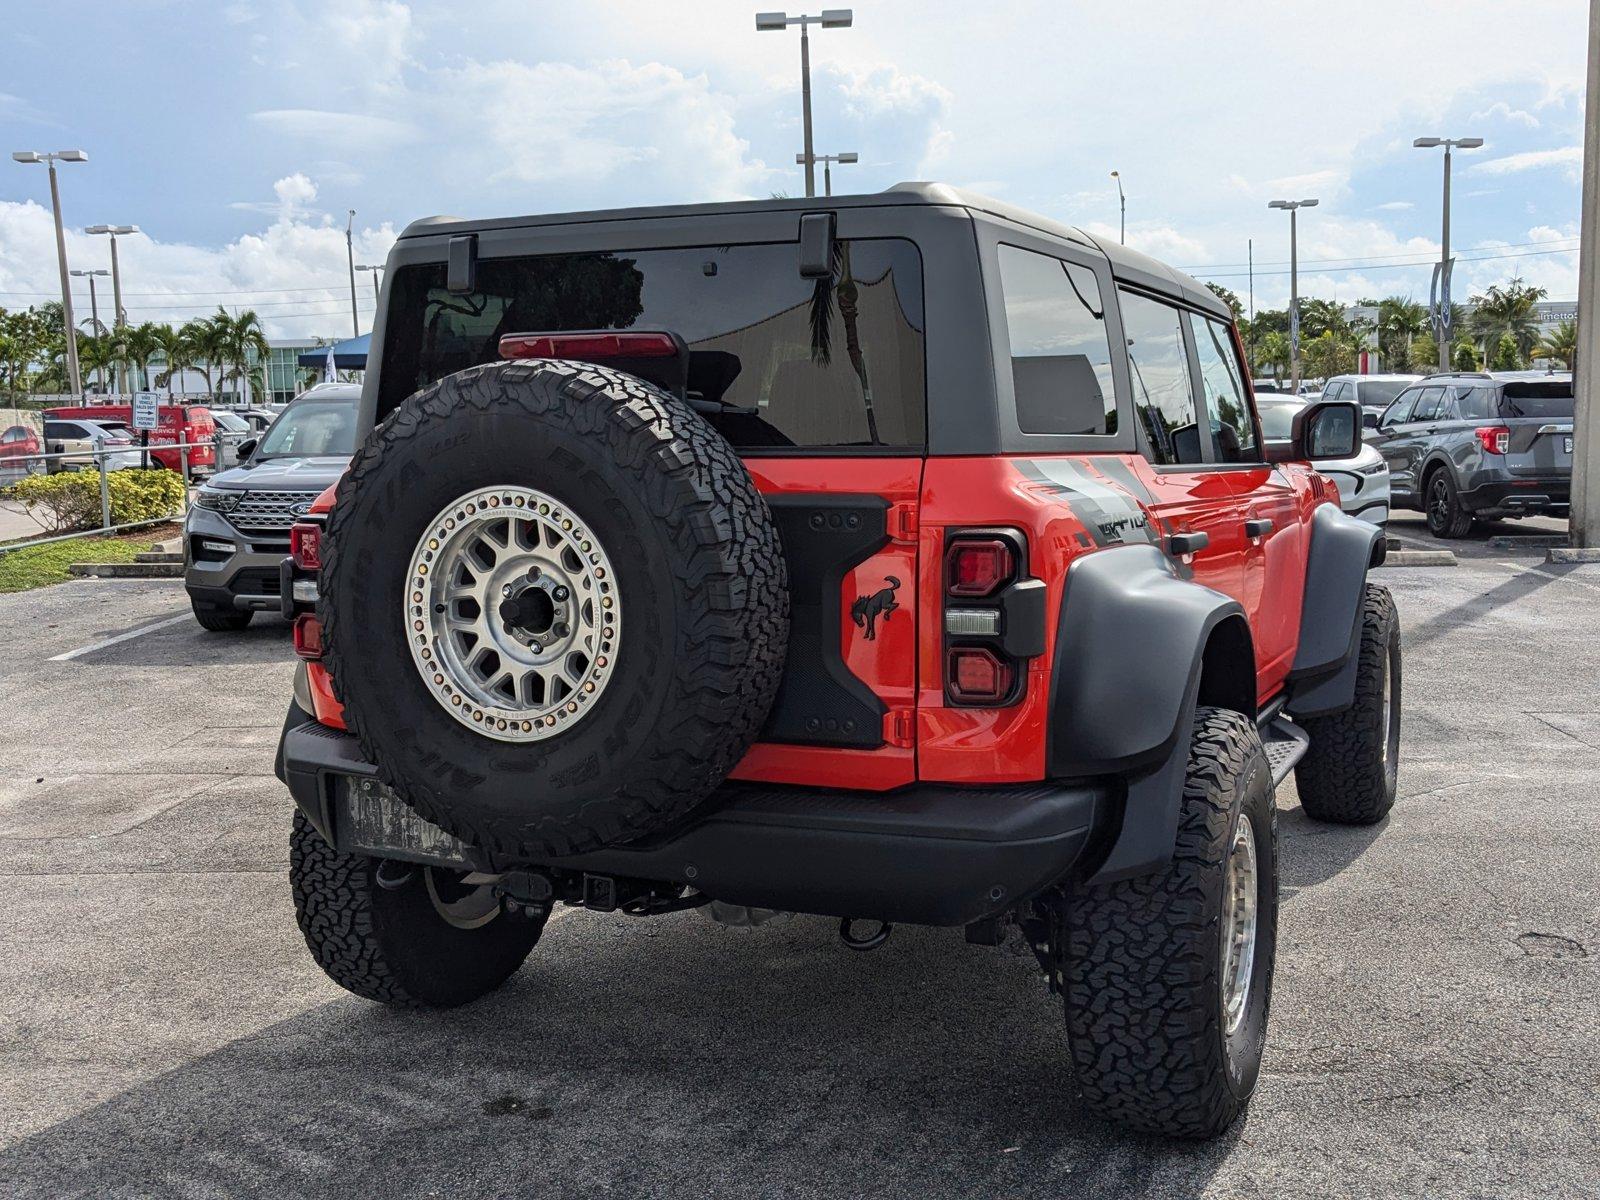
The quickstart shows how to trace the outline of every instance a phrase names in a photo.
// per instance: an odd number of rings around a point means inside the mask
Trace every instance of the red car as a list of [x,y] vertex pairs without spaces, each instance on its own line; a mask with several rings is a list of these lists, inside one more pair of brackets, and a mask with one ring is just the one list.
[[38,433],[28,426],[14,425],[0,433],[0,475],[8,477],[38,469],[43,464],[36,456],[41,453],[41,443]]
[[[214,439],[216,428],[209,409],[201,405],[162,404],[158,407],[157,428],[150,431],[151,463],[174,471],[182,471],[181,454],[187,453],[190,475],[211,474],[218,467]],[[132,406],[111,404],[104,405],[91,404],[84,406],[65,406],[45,410],[44,417],[68,420],[82,419],[120,423],[132,430],[133,414]],[[189,448],[184,452],[173,447],[188,442]]]

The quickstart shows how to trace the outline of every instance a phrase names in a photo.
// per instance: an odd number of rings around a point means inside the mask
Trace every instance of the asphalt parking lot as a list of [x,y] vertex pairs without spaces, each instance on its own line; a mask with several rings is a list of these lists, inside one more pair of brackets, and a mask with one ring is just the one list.
[[394,1013],[342,993],[304,953],[286,885],[288,799],[270,769],[292,667],[286,625],[263,621],[241,636],[206,635],[190,622],[177,582],[83,581],[1,598],[0,747],[0,1194],[7,1196],[934,1196],[1593,1197],[1600,1189],[1600,647],[1593,635],[1600,569],[1498,554],[1443,568],[1384,569],[1407,631],[1401,800],[1384,827],[1351,830],[1309,824],[1288,785],[1280,793],[1285,895],[1278,978],[1263,1085],[1245,1123],[1214,1144],[1169,1146],[1092,1123],[1072,1098],[1060,1015],[1029,958],[964,944],[958,931],[902,929],[871,955],[842,948],[829,922],[801,918],[752,930],[723,930],[691,912],[644,921],[574,912],[558,915],[522,972],[488,1000],[447,1014]]

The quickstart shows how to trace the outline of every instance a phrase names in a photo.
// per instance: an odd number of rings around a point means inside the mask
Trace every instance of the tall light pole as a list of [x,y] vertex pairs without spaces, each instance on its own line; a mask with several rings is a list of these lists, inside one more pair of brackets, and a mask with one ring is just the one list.
[[88,277],[91,296],[91,324],[94,332],[94,336],[98,337],[102,328],[98,315],[98,310],[95,279],[110,274],[105,269],[99,269],[85,270],[75,269],[70,271],[70,275],[74,277]]
[[[824,167],[825,196],[831,197],[831,173],[830,164],[853,164],[858,162],[858,154],[854,152],[845,152],[837,155],[813,155],[813,161],[822,163]],[[795,160],[797,164],[803,164],[807,161],[805,154],[797,154]]]
[[1483,138],[1455,138],[1421,137],[1414,140],[1414,148],[1444,148],[1441,261],[1435,275],[1433,318],[1438,345],[1439,371],[1451,370],[1450,353],[1451,336],[1450,287],[1453,264],[1450,255],[1451,165],[1453,148],[1474,149],[1484,145]]
[[1125,244],[1126,201],[1119,171],[1113,170],[1110,176],[1117,181],[1117,185],[1119,197],[1120,218],[1119,227],[1119,243]]
[[[126,314],[122,302],[117,247],[117,236],[138,233],[138,227],[133,225],[109,225],[103,224],[84,228],[84,233],[92,235],[109,235],[114,301],[113,328],[119,329],[126,324]],[[126,366],[119,362],[118,369],[118,390],[122,393],[127,393]]]
[[1291,391],[1297,393],[1300,380],[1300,316],[1298,307],[1297,250],[1297,212],[1298,208],[1318,206],[1319,200],[1315,198],[1294,201],[1278,200],[1269,202],[1268,208],[1288,210],[1290,217],[1291,249],[1291,294],[1290,303]]
[[847,28],[853,24],[853,12],[848,9],[823,10],[818,16],[803,15],[791,16],[783,12],[765,12],[756,14],[756,31],[781,31],[792,25],[799,25],[801,30],[801,60],[804,151],[799,161],[804,164],[806,193],[807,198],[815,196],[815,162],[812,123],[808,25],[815,23],[824,28]]
[[1582,185],[1581,228],[1591,232],[1582,239],[1579,259],[1577,355],[1575,365],[1575,411],[1573,469],[1569,536],[1575,554],[1586,561],[1600,560],[1600,249],[1595,232],[1600,226],[1600,122],[1595,115],[1600,109],[1600,0],[1591,0],[1587,73],[1587,103],[1589,116],[1585,123],[1585,146],[1581,169]]
[[65,150],[51,153],[24,151],[13,152],[12,158],[19,163],[46,163],[48,168],[54,218],[63,306],[63,319],[69,383],[80,404],[85,403],[76,344],[75,324],[71,301],[70,282],[55,162],[88,162],[87,152],[80,150]]
[[348,214],[346,235],[347,239],[347,255],[349,266],[349,275],[353,330],[353,337],[359,337],[360,333],[356,297],[355,266],[353,256],[353,220],[355,213],[355,209],[348,209]]
[[364,272],[371,271],[372,277],[375,303],[380,299],[379,273],[384,269],[384,264],[356,264],[355,270]]

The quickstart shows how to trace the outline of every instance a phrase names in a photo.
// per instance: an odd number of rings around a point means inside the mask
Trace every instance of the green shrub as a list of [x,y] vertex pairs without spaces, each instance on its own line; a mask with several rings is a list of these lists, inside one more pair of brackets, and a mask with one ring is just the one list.
[[[3,490],[6,498],[20,502],[31,517],[38,521],[50,535],[98,528],[102,522],[98,471],[79,472],[28,476]],[[180,474],[163,469],[127,469],[107,474],[112,525],[121,525],[179,515],[183,508],[184,484]]]

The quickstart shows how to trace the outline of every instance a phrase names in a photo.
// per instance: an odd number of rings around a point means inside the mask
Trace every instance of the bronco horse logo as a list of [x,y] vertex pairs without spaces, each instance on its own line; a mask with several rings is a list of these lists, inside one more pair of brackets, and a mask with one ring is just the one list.
[[895,600],[895,592],[901,584],[899,579],[893,576],[885,576],[887,586],[876,592],[858,597],[852,606],[851,615],[856,626],[865,628],[865,640],[876,640],[876,622],[880,616],[887,622],[891,613],[899,607]]

